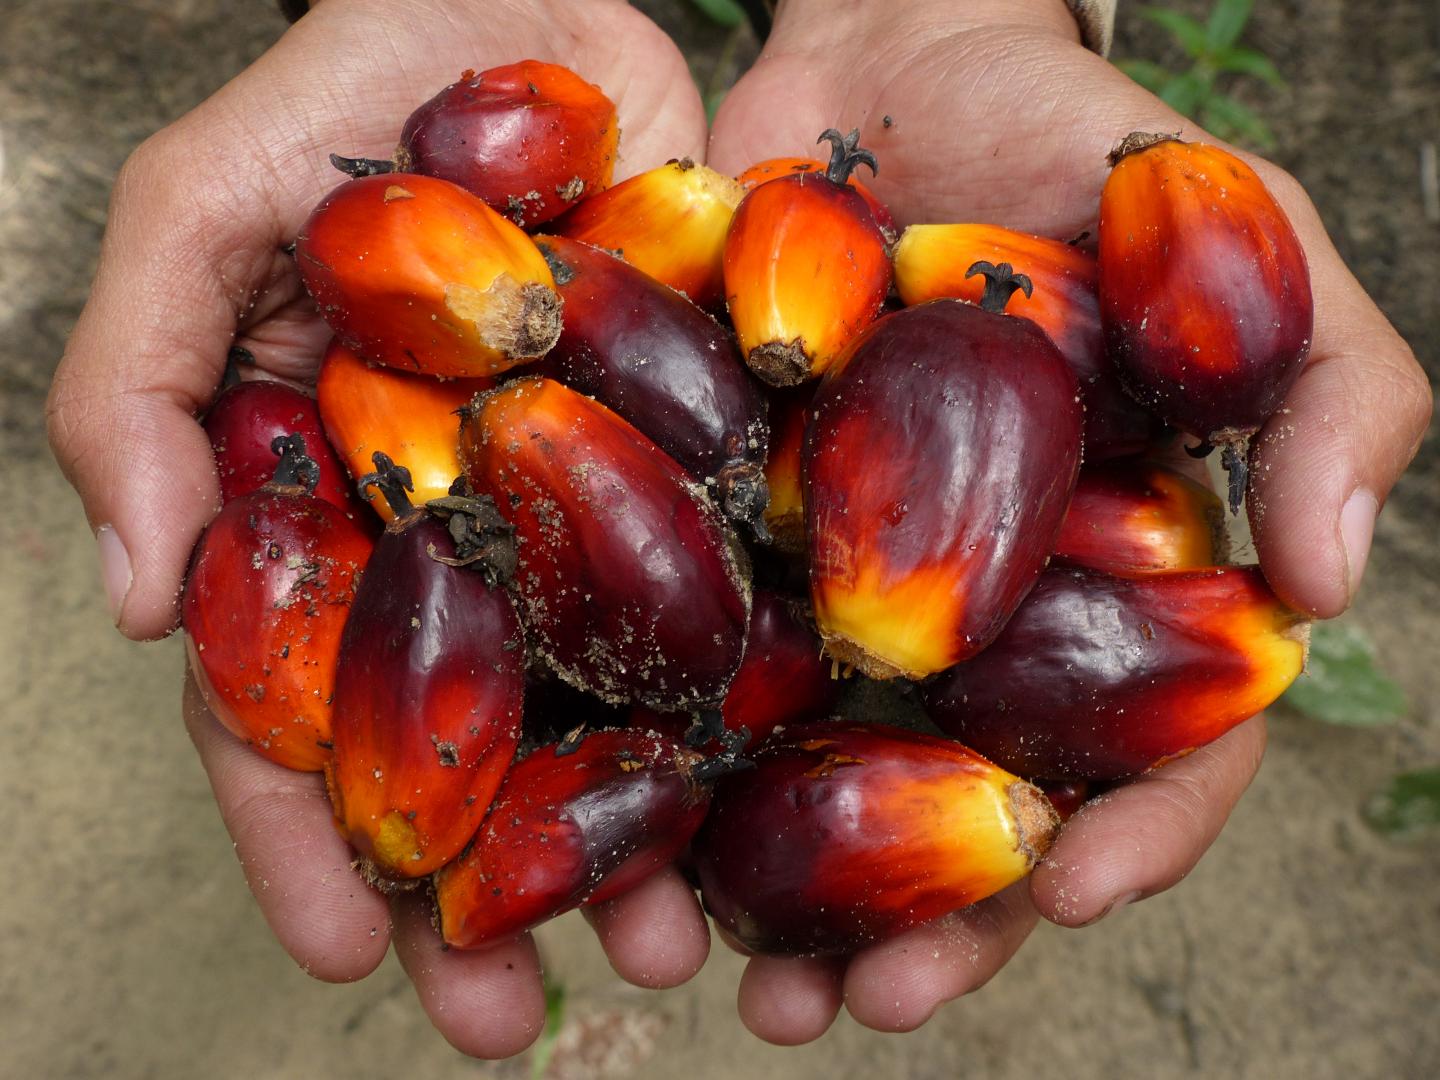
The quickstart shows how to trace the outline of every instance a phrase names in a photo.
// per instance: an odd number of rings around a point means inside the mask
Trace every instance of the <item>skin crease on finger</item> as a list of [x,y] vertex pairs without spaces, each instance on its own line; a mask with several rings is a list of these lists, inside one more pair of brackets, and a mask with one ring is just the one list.
[[581,909],[597,936],[613,969],[630,984],[658,990],[679,985],[696,975],[708,957],[710,945],[708,923],[691,888],[677,870],[668,866],[625,894],[600,904]]

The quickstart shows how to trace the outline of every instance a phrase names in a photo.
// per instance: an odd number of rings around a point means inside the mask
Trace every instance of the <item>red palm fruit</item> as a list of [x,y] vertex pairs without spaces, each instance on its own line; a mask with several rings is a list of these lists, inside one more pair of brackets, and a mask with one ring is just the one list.
[[[779,726],[828,718],[838,701],[842,682],[833,676],[831,663],[824,658],[822,645],[800,603],[767,590],[755,591],[744,658],[719,711],[723,730],[746,736],[741,748],[764,741]],[[689,726],[685,716],[657,714],[642,707],[631,711],[630,725],[683,735]],[[703,720],[697,736],[705,736]]]
[[529,370],[599,400],[645,434],[694,478],[708,485],[726,516],[750,523],[763,534],[763,511],[768,500],[763,469],[769,438],[765,393],[740,360],[729,332],[688,300],[603,250],[557,236],[538,239],[552,269],[566,312],[561,336],[549,355]]
[[754,951],[783,954],[844,954],[983,899],[1025,876],[1048,848],[1059,822],[1041,791],[951,741],[894,728],[826,723],[793,726],[755,751],[755,769],[726,776],[717,783],[709,814],[693,848],[705,905],[717,924]]
[[435,882],[439,924],[445,943],[455,948],[476,948],[514,935],[582,904],[598,903],[628,891],[679,855],[703,820],[709,801],[708,786],[695,777],[700,756],[663,737],[632,730],[609,730],[587,735],[569,754],[552,746],[542,747],[511,768],[469,851],[437,875]]
[[457,856],[479,826],[513,758],[521,731],[525,654],[523,634],[509,592],[498,583],[514,565],[508,529],[489,499],[447,498],[438,503],[447,518],[409,505],[407,472],[376,451],[377,471],[360,482],[380,487],[393,510],[356,594],[340,646],[333,714],[334,758],[325,771],[338,829],[359,852],[369,873],[379,878],[403,879],[427,876]]
[[316,400],[291,387],[270,379],[235,383],[221,392],[202,422],[211,443],[219,476],[222,502],[226,503],[256,490],[270,481],[276,468],[276,457],[272,447],[276,439],[293,432],[304,437],[307,455],[316,463],[319,477],[314,494],[363,520],[367,513],[356,496],[344,468],[325,439]]
[[978,261],[1012,264],[1032,281],[1033,294],[1013,299],[1008,313],[1031,319],[1049,335],[1078,379],[1085,408],[1084,457],[1089,462],[1142,451],[1159,432],[1161,425],[1128,396],[1106,354],[1099,312],[1097,260],[1073,245],[991,225],[954,224],[946,225],[912,225],[906,229],[894,251],[895,286],[907,306],[941,298],[957,298],[979,303],[985,286],[978,278],[967,278],[964,272]]
[[1004,766],[1023,774],[1057,778],[1111,779],[1133,774],[1202,746],[1271,704],[1305,666],[1308,621],[1275,598],[1257,567],[1229,567],[1122,578],[1081,570],[1048,570],[997,640],[979,656],[952,669],[924,690],[928,712],[942,729]]
[[824,372],[852,339],[879,315],[892,275],[884,236],[861,196],[845,182],[858,163],[874,166],[874,156],[857,146],[858,132],[843,138],[833,129],[821,135],[835,147],[829,167],[822,173],[795,173],[754,187],[737,209],[727,237],[723,260],[727,306],[746,362],[764,381],[777,386],[793,386]]
[[583,197],[607,188],[612,176],[620,134],[615,106],[601,90],[565,67],[531,59],[474,74],[469,70],[408,117],[392,161],[331,156],[334,166],[356,177],[392,172],[420,174],[455,182],[522,227],[534,226],[558,216]]
[[371,552],[372,542],[364,530],[334,504],[313,495],[319,469],[306,454],[303,436],[277,438],[275,452],[282,455],[271,483],[225,504],[197,543],[183,593],[183,625],[188,635],[192,666],[208,705],[229,731],[278,764],[301,771],[318,771],[330,756],[331,708],[339,643],[359,575]]
[[1314,307],[1304,250],[1284,213],[1254,171],[1236,157],[1216,147],[1137,132],[1127,137],[1111,156],[1112,170],[1101,197],[1099,249],[1101,315],[1108,349],[1128,390],[1141,404],[1173,426],[1202,440],[1204,446],[1223,445],[1232,512],[1237,511],[1245,489],[1247,440],[1279,406],[1305,364],[1312,332]]
[[[748,192],[758,185],[787,176],[803,173],[825,173],[828,164],[820,160],[794,157],[768,159],[751,166],[736,177],[743,191]],[[881,230],[893,235],[895,227],[893,216],[889,210],[858,177],[850,175],[845,182],[861,195]]]
[[[337,340],[332,340],[322,361],[317,387],[320,417],[331,444],[340,450],[350,475],[357,480],[366,475],[374,453],[378,451],[407,462],[417,504],[445,496],[462,469],[458,457],[459,412],[476,393],[494,384],[488,379],[436,379],[369,364]],[[370,505],[388,522],[394,517],[387,502],[381,498]]]
[[1035,780],[1034,782],[1047,797],[1061,822],[1068,821],[1090,796],[1091,786],[1086,780]]
[[440,179],[407,175],[367,177],[342,184],[324,199],[301,228],[295,250],[299,273],[323,316],[341,342],[368,360],[407,371],[442,376],[489,376],[542,355],[554,344],[560,329],[560,305],[547,264],[530,237],[462,188]]
[[769,454],[765,463],[765,477],[770,496],[764,519],[776,549],[787,554],[799,554],[805,551],[804,510],[801,458],[805,429],[814,393],[809,387],[771,394],[769,412],[771,431]]
[[1173,470],[1151,462],[1127,460],[1082,469],[1053,554],[1058,561],[1119,575],[1211,567],[1224,564],[1230,555],[1222,502],[1211,490]]
[[461,423],[461,457],[477,490],[493,495],[516,527],[519,565],[516,581],[531,646],[565,681],[616,705],[637,701],[664,712],[720,702],[740,664],[749,610],[749,589],[719,515],[671,457],[614,412],[553,380],[524,378],[476,397]]
[[817,390],[803,454],[811,592],[815,615],[829,654],[875,678],[923,678],[977,653],[993,640],[1033,584],[1054,547],[1078,472],[1082,415],[1075,381],[1050,339],[1031,321],[1001,314],[1009,289],[1025,286],[1007,267],[983,266],[993,281],[984,306],[942,299],[886,316],[861,338]]
[[686,295],[696,306],[716,308],[724,299],[723,254],[727,231],[744,191],[734,180],[686,157],[637,175],[586,199],[553,226],[555,234],[617,252],[628,263],[658,281]]

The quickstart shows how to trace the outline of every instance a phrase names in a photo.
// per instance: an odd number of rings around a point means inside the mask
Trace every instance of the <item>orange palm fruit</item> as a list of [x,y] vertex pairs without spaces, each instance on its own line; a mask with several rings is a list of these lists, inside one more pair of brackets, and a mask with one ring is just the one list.
[[681,293],[701,307],[715,308],[724,298],[723,255],[727,231],[744,191],[733,179],[685,157],[639,174],[584,200],[548,231],[612,251],[634,267]]
[[964,275],[975,262],[1009,263],[1030,279],[1034,290],[1027,296],[1015,296],[1006,312],[1028,318],[1046,331],[1077,378],[1085,407],[1084,438],[1085,459],[1090,462],[1141,451],[1159,431],[1160,424],[1127,395],[1105,353],[1098,298],[1098,265],[1095,257],[1070,244],[986,224],[931,224],[910,226],[902,234],[893,254],[896,289],[907,307],[947,296],[978,303],[983,293],[983,280]]
[[941,729],[1006,768],[1029,776],[1106,780],[1137,773],[1208,743],[1271,704],[1304,668],[1309,632],[1308,620],[1285,606],[1269,588],[1257,566],[1169,572],[1121,578],[1084,570],[1049,569],[992,644],[973,659],[956,666],[923,689],[927,711]]
[[349,181],[334,190],[322,201],[299,231],[295,251],[298,269],[321,314],[341,342],[368,360],[403,370],[441,376],[489,376],[545,354],[560,335],[560,304],[546,260],[529,236],[468,192],[446,181],[428,177],[377,175]]
[[1217,147],[1137,132],[1127,137],[1111,156],[1112,169],[1102,192],[1099,219],[1100,311],[1107,347],[1127,389],[1142,405],[1174,427],[1224,450],[1223,462],[1230,475],[1229,503],[1237,512],[1246,487],[1248,438],[1277,410],[1306,363],[1313,327],[1313,300],[1305,253],[1286,215],[1255,172],[1239,158]]
[[206,701],[224,726],[273,762],[299,771],[319,771],[330,757],[332,701],[340,639],[360,575],[373,546],[364,528],[338,507],[314,495],[319,469],[306,453],[303,436],[293,435],[276,439],[274,450],[282,456],[270,483],[226,503],[198,541],[184,587],[182,613],[195,676]]
[[455,182],[522,227],[532,227],[558,216],[583,197],[607,188],[613,173],[620,134],[615,105],[599,88],[563,66],[531,59],[475,73],[470,71],[415,110],[406,121],[393,160],[331,157],[332,164],[355,177],[391,172],[421,174]]
[[765,475],[770,497],[764,516],[765,524],[771,535],[776,549],[787,554],[800,554],[805,550],[804,509],[801,456],[809,407],[814,396],[810,388],[802,388],[770,395],[770,447],[765,466]]
[[704,903],[717,924],[754,951],[776,954],[844,954],[984,899],[1025,876],[1047,850],[1059,824],[1054,809],[1040,790],[950,740],[877,725],[815,723],[790,726],[753,752],[754,768],[722,777],[716,784],[709,813],[693,845]]
[[407,499],[407,472],[377,451],[375,472],[360,483],[380,487],[393,511],[355,596],[339,649],[332,723],[334,755],[325,772],[337,826],[359,853],[369,877],[403,879],[427,876],[457,856],[477,830],[514,756],[521,731],[525,660],[523,631],[505,583],[515,564],[509,531],[490,500],[448,497],[436,512],[414,508]]
[[[794,157],[784,157],[764,160],[749,167],[736,177],[743,190],[747,192],[757,186],[775,179],[800,173],[824,173],[827,167],[826,163],[817,159]],[[889,210],[858,177],[852,174],[845,182],[862,196],[882,230],[893,235],[895,225],[893,217]]]
[[1211,490],[1172,469],[1152,462],[1125,460],[1082,469],[1055,548],[1054,559],[1071,564],[1118,575],[1219,566],[1228,561],[1229,549],[1222,502]]
[[[337,340],[332,340],[322,362],[317,387],[320,416],[330,443],[338,449],[353,480],[366,476],[375,451],[405,463],[413,482],[414,501],[420,504],[446,495],[456,477],[463,472],[458,456],[459,412],[476,393],[493,385],[491,379],[440,379],[369,364]],[[394,516],[386,500],[380,499],[370,504],[388,522]]]
[[793,386],[824,373],[849,343],[878,316],[890,286],[891,270],[884,237],[862,197],[844,182],[861,162],[874,168],[875,156],[857,146],[858,131],[844,137],[832,129],[820,136],[833,142],[832,160],[824,173],[798,172],[757,186],[744,198],[736,212],[725,244],[724,265],[726,300],[743,356],[758,376],[774,386]]

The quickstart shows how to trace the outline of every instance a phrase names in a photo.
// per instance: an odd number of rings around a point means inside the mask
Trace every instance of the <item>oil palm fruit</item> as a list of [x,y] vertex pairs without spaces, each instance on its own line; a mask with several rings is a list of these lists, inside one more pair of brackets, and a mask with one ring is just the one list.
[[330,158],[336,167],[356,177],[392,172],[421,174],[457,183],[521,227],[532,227],[556,217],[585,197],[605,189],[611,180],[620,138],[615,105],[601,90],[562,65],[527,60],[477,73],[469,71],[413,112],[406,122],[392,160]]
[[705,816],[710,791],[695,769],[702,756],[662,737],[630,729],[590,733],[574,747],[543,746],[510,769],[484,822],[464,856],[438,873],[435,884],[439,928],[447,945],[464,949],[477,948],[516,934],[585,903],[598,903],[626,892],[680,854]]
[[740,360],[729,332],[688,300],[607,252],[582,242],[544,236],[538,241],[552,269],[566,312],[562,334],[548,356],[527,371],[556,380],[601,402],[640,430],[711,491],[728,518],[747,522],[764,534],[763,513],[768,499],[763,468],[769,441],[766,400],[762,389]]
[[816,392],[803,455],[811,594],[816,619],[830,655],[876,678],[924,678],[980,651],[994,639],[1031,587],[1054,548],[1080,465],[1081,412],[1075,380],[1049,338],[1031,321],[1002,314],[1010,292],[1027,286],[1008,266],[979,265],[991,281],[982,305],[942,299],[887,315],[857,342]]
[[462,421],[461,456],[477,492],[492,494],[516,529],[518,568],[515,580],[532,649],[564,680],[613,704],[638,702],[661,711],[709,706],[721,702],[741,661],[749,611],[749,586],[720,515],[674,460],[616,413],[553,380],[523,377],[475,398]]
[[530,237],[461,187],[440,179],[410,175],[376,175],[347,182],[328,194],[301,228],[294,250],[301,278],[336,337],[367,360],[414,373],[467,377],[492,375],[545,354],[560,334],[560,305],[547,264]]
[[1097,260],[1074,245],[987,224],[924,224],[907,227],[894,251],[895,287],[907,306],[947,297],[980,302],[984,283],[964,272],[978,261],[1012,264],[1032,281],[1033,293],[1013,299],[1007,312],[1031,319],[1049,335],[1077,378],[1085,407],[1084,458],[1088,462],[1139,452],[1160,433],[1161,425],[1126,394],[1105,352],[1099,312]]
[[1111,156],[1112,170],[1101,195],[1099,248],[1101,314],[1107,346],[1127,389],[1141,404],[1174,427],[1202,440],[1202,447],[1223,446],[1231,512],[1237,512],[1246,487],[1248,439],[1279,406],[1305,364],[1312,336],[1313,300],[1304,251],[1285,214],[1256,173],[1240,159],[1218,147],[1138,132],[1127,137]]
[[877,725],[823,723],[791,726],[753,753],[754,769],[721,777],[693,850],[704,902],[717,924],[750,949],[765,953],[818,955],[847,953],[988,897],[1026,875],[1048,848],[1059,822],[1041,791],[950,740]]
[[614,252],[637,269],[686,296],[699,307],[717,308],[724,299],[723,254],[727,230],[744,191],[736,181],[686,157],[636,175],[583,201],[553,226],[551,232]]
[[367,870],[379,880],[425,877],[456,857],[475,832],[513,758],[521,731],[525,657],[523,635],[512,599],[502,583],[514,569],[513,544],[492,500],[451,496],[434,503],[437,512],[414,508],[408,500],[409,475],[380,451],[374,454],[377,471],[360,482],[381,489],[392,512],[356,594],[340,645],[332,723],[334,755],[325,772],[338,828],[358,851]]
[[770,396],[770,447],[765,463],[765,476],[769,497],[764,520],[776,549],[786,554],[802,554],[805,549],[802,451],[809,407],[814,396],[813,388],[801,387],[789,391],[773,392]]
[[1221,565],[1228,561],[1229,549],[1222,502],[1211,490],[1176,471],[1153,462],[1125,460],[1082,469],[1055,548],[1055,559],[1069,564],[1122,575],[1178,569],[1196,569]]
[[731,224],[723,256],[727,307],[746,361],[761,379],[775,386],[793,386],[823,373],[855,336],[877,317],[889,289],[892,274],[884,236],[861,195],[845,182],[860,163],[875,168],[874,155],[858,146],[858,131],[844,137],[831,128],[820,137],[833,143],[832,161],[823,173],[799,172],[756,186],[742,201]]
[[[801,173],[824,173],[828,167],[826,162],[811,158],[788,157],[764,160],[749,167],[736,178],[743,191],[747,192],[759,185],[776,179]],[[855,189],[865,201],[882,232],[893,235],[895,224],[891,212],[856,175],[852,174],[846,180],[847,185]]]
[[1003,766],[1023,774],[1053,778],[1112,779],[1136,773],[1204,745],[1265,708],[1286,689],[1304,667],[1309,623],[1270,591],[1258,567],[1228,567],[1121,578],[1084,570],[1049,569],[991,647],[924,688],[928,713],[941,728]]
[[[459,412],[476,393],[492,385],[489,379],[442,379],[405,373],[382,365],[369,364],[337,340],[332,340],[322,362],[317,387],[319,414],[330,443],[339,450],[350,474],[356,481],[367,475],[375,451],[405,462],[413,484],[414,502],[421,503],[445,496],[462,469],[458,459]],[[370,504],[387,522],[393,517],[388,501],[381,499]]]
[[197,680],[208,705],[227,729],[273,762],[301,771],[320,771],[331,753],[331,705],[340,640],[359,576],[373,546],[365,530],[336,506],[314,495],[319,471],[299,434],[276,439],[274,453],[281,455],[270,483],[225,504],[197,543],[184,588],[181,612]]

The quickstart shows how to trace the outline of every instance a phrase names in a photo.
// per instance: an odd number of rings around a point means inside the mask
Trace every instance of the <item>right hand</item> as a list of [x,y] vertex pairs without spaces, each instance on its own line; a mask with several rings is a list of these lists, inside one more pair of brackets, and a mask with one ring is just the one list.
[[[564,64],[605,89],[617,104],[623,136],[617,180],[683,154],[704,158],[705,114],[682,55],[658,28],[619,0],[454,0],[445,4],[404,5],[380,0],[325,0],[248,69],[187,115],[147,140],[127,161],[117,180],[95,282],[57,372],[47,408],[54,455],[80,495],[99,544],[106,589],[115,624],[130,638],[153,640],[176,629],[184,569],[200,532],[219,509],[218,479],[208,441],[197,420],[218,389],[231,344],[249,349],[265,373],[312,382],[328,332],[283,250],[321,197],[343,180],[326,161],[329,152],[388,157],[408,113],[468,68],[481,69],[530,57]],[[364,977],[381,961],[393,934],[387,903],[350,868],[352,854],[333,826],[322,779],[271,765],[224,730],[187,679],[184,715],[252,890],[271,928],[295,961],[318,978],[341,981]],[[444,952],[417,900],[400,902],[392,925],[396,950],[435,1026],[462,1051],[489,1058],[517,1053],[540,1033],[545,1011],[536,952],[528,934],[481,953]],[[641,986],[671,986],[692,976],[708,955],[708,930],[692,891],[669,869],[632,892],[589,913],[616,971]]]

